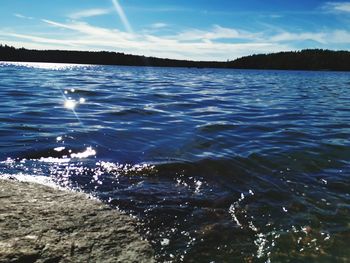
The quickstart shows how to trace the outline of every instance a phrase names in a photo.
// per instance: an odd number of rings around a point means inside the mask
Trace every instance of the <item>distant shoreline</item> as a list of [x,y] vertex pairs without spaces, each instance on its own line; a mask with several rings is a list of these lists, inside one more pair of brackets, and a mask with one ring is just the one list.
[[28,62],[51,63],[89,64],[98,65],[138,66],[169,67],[208,68],[245,69],[287,70],[331,71],[350,71],[350,51],[336,51],[317,49],[308,49],[300,51],[279,52],[279,53],[253,55],[240,58],[230,61],[225,62],[215,61],[203,61],[181,60],[150,57],[112,52],[101,51],[97,52],[85,51],[44,50],[33,50],[22,48],[16,48],[5,45],[0,45],[0,61],[9,62]]

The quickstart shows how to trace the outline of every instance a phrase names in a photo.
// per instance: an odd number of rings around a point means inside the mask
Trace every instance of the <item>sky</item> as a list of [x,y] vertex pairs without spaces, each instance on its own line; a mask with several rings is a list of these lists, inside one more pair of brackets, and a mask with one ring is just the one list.
[[36,49],[60,49],[69,50],[112,51],[140,55],[179,59],[226,61],[252,54],[316,48],[339,50],[350,50],[350,1],[292,0],[165,0],[1,0],[0,15],[0,44]]

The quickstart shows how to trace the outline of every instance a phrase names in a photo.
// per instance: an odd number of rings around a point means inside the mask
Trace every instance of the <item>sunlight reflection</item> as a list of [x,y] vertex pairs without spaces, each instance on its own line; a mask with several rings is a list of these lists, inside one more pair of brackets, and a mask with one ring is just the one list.
[[69,99],[67,100],[66,100],[64,104],[65,108],[69,109],[74,110],[77,104],[78,103],[74,100]]
[[40,157],[42,158],[38,159],[39,162],[50,163],[68,163],[70,162],[70,158],[64,157],[66,158],[50,157]]
[[85,151],[84,152],[74,153],[71,154],[71,158],[86,158],[91,156],[95,156],[96,155],[96,151],[91,147],[87,147]]
[[87,101],[86,100],[85,98],[79,98],[79,101],[73,100],[75,99],[67,98],[69,99],[65,99],[64,103],[64,107],[68,109],[73,110],[77,107],[78,104],[83,104]]
[[57,147],[53,149],[56,150],[54,151],[60,152],[64,150],[66,148],[64,147]]
[[45,69],[52,70],[69,70],[77,68],[86,68],[93,67],[93,65],[72,64],[66,63],[53,63],[33,62],[1,62],[1,65],[7,66],[11,66],[11,65],[24,67],[29,68]]

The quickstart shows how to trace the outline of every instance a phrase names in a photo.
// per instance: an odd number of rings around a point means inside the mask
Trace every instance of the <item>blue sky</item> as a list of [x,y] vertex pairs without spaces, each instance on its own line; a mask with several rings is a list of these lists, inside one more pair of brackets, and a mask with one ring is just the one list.
[[264,53],[311,48],[323,48],[337,50],[350,50],[350,1],[294,0],[231,0],[227,1],[201,0],[179,0],[175,1],[165,0],[54,0],[50,1],[38,0],[2,0],[0,12],[0,43],[20,47],[40,49],[89,50],[104,50],[151,56],[201,60],[226,60],[256,53]]

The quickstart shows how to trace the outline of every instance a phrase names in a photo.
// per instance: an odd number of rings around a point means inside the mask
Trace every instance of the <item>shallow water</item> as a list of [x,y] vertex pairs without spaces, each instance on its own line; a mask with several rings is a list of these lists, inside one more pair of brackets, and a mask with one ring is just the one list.
[[350,239],[350,74],[340,72],[309,72],[168,68],[126,67],[31,63],[0,63],[0,173],[2,177],[29,177],[33,180],[45,181],[42,176],[55,184],[89,193],[117,208],[137,216],[144,224],[140,230],[150,241],[156,250],[159,261],[188,262],[327,262],[348,262],[350,258],[348,246]]

